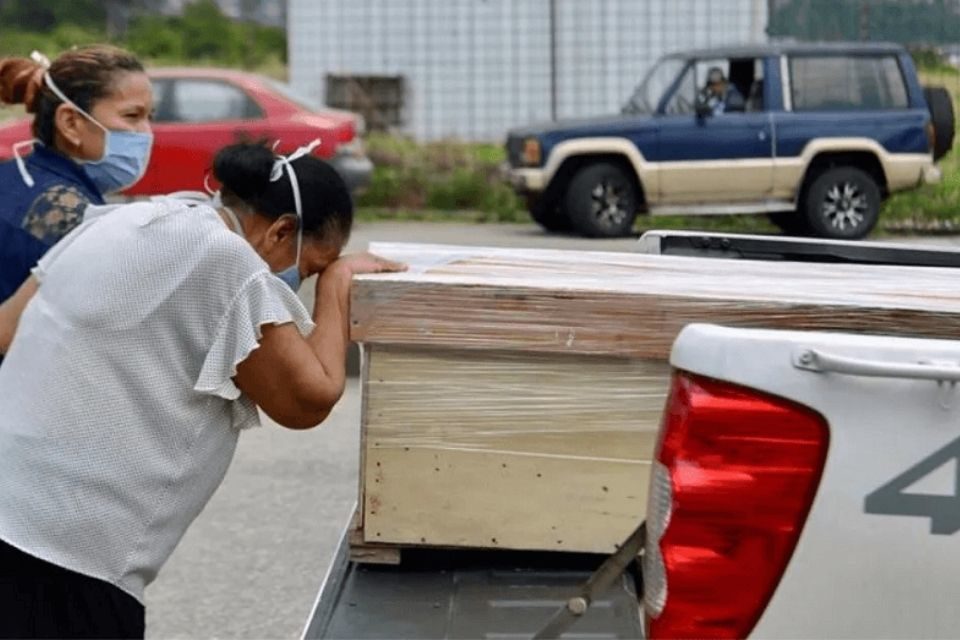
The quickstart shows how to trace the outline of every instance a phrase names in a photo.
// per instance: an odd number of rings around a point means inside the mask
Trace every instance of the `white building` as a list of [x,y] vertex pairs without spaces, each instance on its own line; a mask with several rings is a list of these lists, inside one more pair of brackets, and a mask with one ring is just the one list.
[[371,85],[386,93],[402,84],[402,104],[398,117],[385,116],[379,120],[421,140],[457,137],[462,139],[500,141],[508,128],[533,121],[617,112],[658,56],[680,49],[765,41],[768,12],[768,0],[288,0],[289,76],[295,89],[319,103],[344,106],[344,95],[351,95],[351,108],[384,100],[370,95]]

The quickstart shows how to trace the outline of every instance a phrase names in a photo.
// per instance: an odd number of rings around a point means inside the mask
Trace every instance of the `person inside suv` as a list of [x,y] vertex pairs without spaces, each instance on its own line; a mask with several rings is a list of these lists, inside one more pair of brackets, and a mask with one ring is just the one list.
[[719,115],[729,112],[743,112],[745,108],[745,100],[736,86],[728,81],[722,69],[718,67],[713,67],[708,71],[706,84],[701,94],[701,101],[711,109],[713,115]]

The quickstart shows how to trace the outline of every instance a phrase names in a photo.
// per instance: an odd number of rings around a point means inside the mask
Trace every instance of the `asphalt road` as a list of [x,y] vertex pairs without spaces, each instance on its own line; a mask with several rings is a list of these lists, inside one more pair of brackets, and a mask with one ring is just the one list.
[[[155,583],[147,589],[147,638],[296,638],[303,627],[341,531],[356,499],[359,425],[359,397],[356,381],[351,382],[343,399],[323,426],[308,432],[291,432],[270,424],[242,435],[235,460],[222,486],[184,538]],[[546,235],[533,226],[402,223],[359,226],[349,249],[365,248],[368,241],[401,241],[477,245],[631,251],[635,239],[593,241]],[[960,238],[944,237],[912,241],[923,244],[960,245]],[[301,291],[306,302],[311,303],[312,290],[309,281]]]

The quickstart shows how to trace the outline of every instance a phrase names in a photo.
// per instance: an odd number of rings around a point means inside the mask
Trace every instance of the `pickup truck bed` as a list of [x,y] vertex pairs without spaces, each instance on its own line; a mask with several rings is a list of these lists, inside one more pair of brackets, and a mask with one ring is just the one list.
[[[349,561],[349,550],[344,537],[303,633],[303,639],[338,638],[367,639],[406,638],[438,639],[455,638],[529,638],[538,631],[603,561],[603,556],[555,553],[433,550],[405,551],[401,566],[361,564]],[[563,636],[571,638],[639,638],[643,635],[638,599],[637,579],[627,573]]]

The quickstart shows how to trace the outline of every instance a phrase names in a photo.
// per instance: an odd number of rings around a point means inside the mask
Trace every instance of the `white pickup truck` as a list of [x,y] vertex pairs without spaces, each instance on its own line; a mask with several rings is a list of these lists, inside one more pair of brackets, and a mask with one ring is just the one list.
[[678,337],[670,360],[676,371],[664,418],[648,510],[644,579],[649,638],[709,637],[806,638],[957,637],[959,619],[954,599],[960,576],[957,533],[960,529],[960,390],[960,342],[812,333],[730,329],[707,325],[690,325]]
[[[424,549],[398,567],[363,565],[350,561],[345,539],[322,585],[302,636],[303,640],[326,638],[640,638],[935,638],[960,636],[960,615],[954,604],[960,569],[960,342],[854,335],[725,328],[700,324],[687,326],[677,338],[670,358],[675,373],[664,413],[652,476],[641,573],[634,561],[645,537],[643,525],[595,573],[596,558],[554,553],[488,552]],[[640,242],[641,252],[751,259],[960,267],[960,252],[856,242],[650,231]]]
[[[646,631],[649,638],[923,638],[958,637],[960,618],[955,598],[960,581],[960,372],[960,342],[873,336],[722,328],[709,325],[690,325],[678,336],[670,356],[675,375],[663,417],[647,515],[647,540],[643,567]],[[863,245],[867,263],[891,248]],[[834,256],[857,249],[843,243],[832,246]],[[831,245],[818,241],[812,246],[822,255]],[[942,259],[957,261],[956,252],[941,252]],[[679,235],[688,244],[697,234]],[[724,243],[713,238],[714,251]]]

